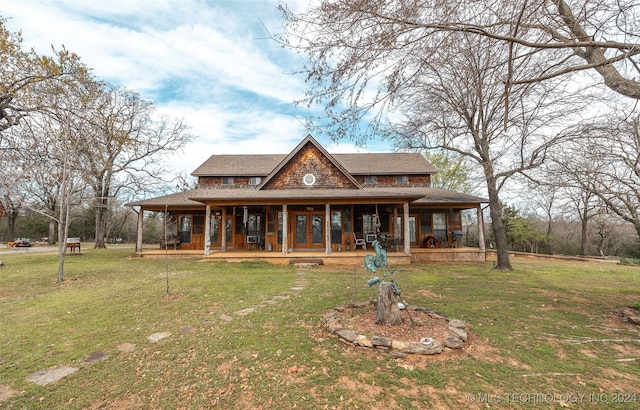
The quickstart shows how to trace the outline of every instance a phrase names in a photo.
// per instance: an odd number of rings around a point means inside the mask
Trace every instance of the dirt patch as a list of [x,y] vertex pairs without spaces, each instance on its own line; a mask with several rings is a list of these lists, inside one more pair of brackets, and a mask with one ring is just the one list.
[[14,389],[9,386],[4,384],[0,384],[0,403],[13,397],[19,394],[20,394],[20,392]]
[[176,301],[181,299],[186,295],[180,294],[165,294],[163,297],[164,300],[169,301]]
[[364,307],[351,309],[345,309],[340,316],[344,326],[347,329],[353,329],[370,338],[374,336],[385,337],[394,340],[402,340],[410,342],[419,342],[423,338],[430,337],[436,339],[445,339],[450,333],[448,327],[448,320],[441,318],[436,318],[426,312],[405,310],[401,311],[403,316],[403,321],[400,325],[388,326],[375,324],[376,317],[377,313],[376,308],[372,303]]

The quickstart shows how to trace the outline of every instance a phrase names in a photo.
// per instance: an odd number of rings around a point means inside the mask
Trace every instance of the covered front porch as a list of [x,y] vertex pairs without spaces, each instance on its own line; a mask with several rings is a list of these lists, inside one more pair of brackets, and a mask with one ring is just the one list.
[[[484,238],[481,203],[472,197],[460,202],[460,193],[453,198],[446,196],[444,191],[431,188],[434,198],[425,198],[423,190],[367,190],[359,191],[331,189],[320,191],[290,190],[284,191],[241,191],[237,189],[198,190],[164,197],[160,203],[143,202],[139,212],[136,252],[144,257],[158,256],[199,255],[207,259],[240,260],[264,260],[281,264],[293,263],[297,260],[313,258],[328,264],[360,264],[363,255],[375,253],[373,246],[375,241],[384,247],[391,263],[401,264],[443,261],[484,262]],[[149,249],[143,250],[142,234],[145,211],[162,213],[162,235],[157,250]],[[479,222],[476,226],[479,249],[464,247],[463,230],[468,231],[463,223],[463,211],[475,213]]]

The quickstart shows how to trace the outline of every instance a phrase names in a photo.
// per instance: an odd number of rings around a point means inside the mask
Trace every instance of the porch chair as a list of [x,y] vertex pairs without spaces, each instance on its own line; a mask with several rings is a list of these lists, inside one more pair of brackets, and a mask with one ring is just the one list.
[[355,233],[353,233],[354,243],[354,250],[356,250],[358,246],[362,246],[362,250],[366,250],[366,243],[365,239],[361,238],[360,239],[356,237]]

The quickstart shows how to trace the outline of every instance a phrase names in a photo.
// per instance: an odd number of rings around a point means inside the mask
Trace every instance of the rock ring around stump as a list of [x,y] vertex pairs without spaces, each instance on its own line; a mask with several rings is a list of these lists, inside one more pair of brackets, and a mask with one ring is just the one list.
[[[437,335],[429,335],[429,326],[424,327],[424,335],[414,340],[405,340],[401,338],[387,337],[373,334],[365,335],[356,328],[351,328],[347,323],[347,317],[351,312],[354,316],[358,314],[358,310],[364,310],[375,305],[376,301],[372,301],[341,307],[336,307],[324,316],[324,324],[329,332],[338,336],[340,340],[349,345],[387,352],[397,358],[404,358],[407,354],[432,355],[441,353],[446,349],[461,349],[468,338],[466,324],[462,321],[437,312],[432,309],[410,306],[406,308],[412,327],[414,320],[410,314],[423,314],[434,320],[442,321],[443,325],[446,324],[446,330]],[[366,333],[375,333],[374,329]]]

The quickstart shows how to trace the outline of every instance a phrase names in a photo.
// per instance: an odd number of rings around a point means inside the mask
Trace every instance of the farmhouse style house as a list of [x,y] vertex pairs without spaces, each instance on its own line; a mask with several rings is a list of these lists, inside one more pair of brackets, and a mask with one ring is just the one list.
[[[199,179],[197,189],[144,200],[128,204],[139,209],[137,253],[144,255],[142,247],[142,223],[145,210],[164,213],[166,234],[160,238],[160,248],[176,253],[189,251],[212,257],[253,259],[278,258],[287,264],[297,257],[317,257],[324,261],[364,252],[373,252],[372,244],[377,241],[400,263],[440,260],[484,261],[485,256],[481,204],[488,202],[482,198],[430,186],[431,175],[438,171],[419,153],[376,153],[330,154],[311,136],[307,136],[287,155],[213,155],[191,174]],[[475,209],[480,221],[477,225],[480,249],[462,247],[462,210]]]

